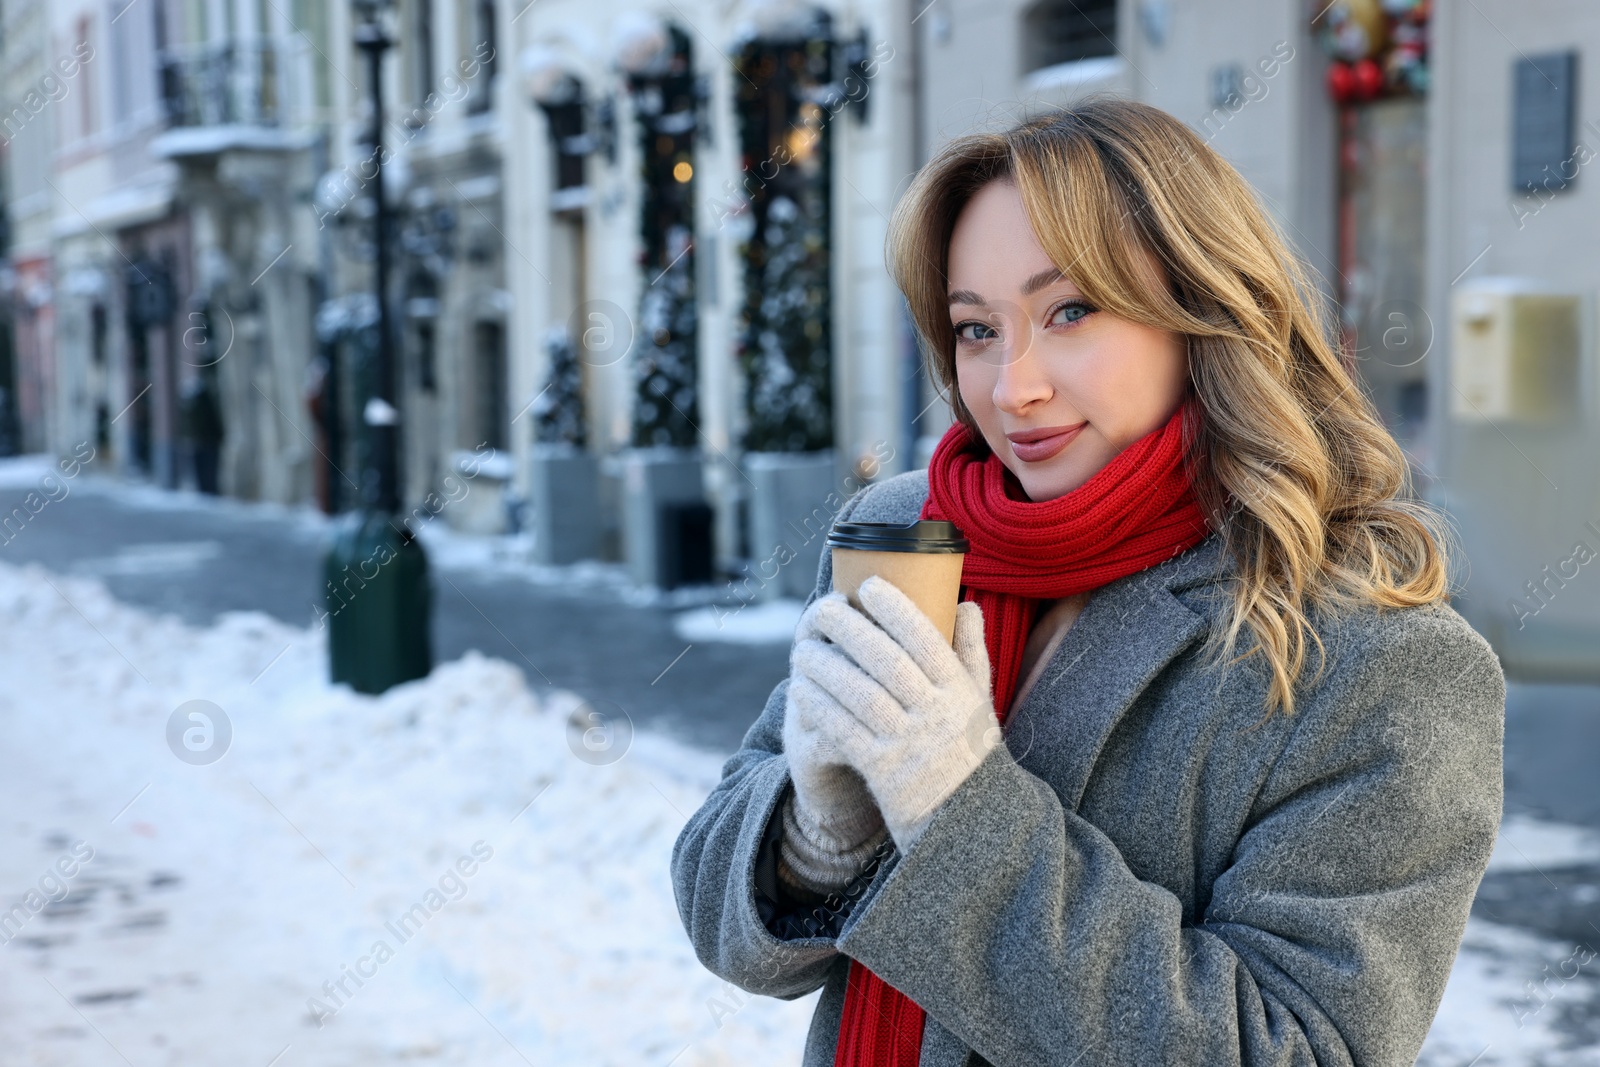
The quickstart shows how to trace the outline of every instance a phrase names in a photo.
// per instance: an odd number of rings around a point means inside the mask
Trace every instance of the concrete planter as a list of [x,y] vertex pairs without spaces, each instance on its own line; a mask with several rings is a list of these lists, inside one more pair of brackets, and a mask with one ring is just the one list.
[[824,541],[836,515],[826,499],[834,489],[834,451],[825,450],[805,453],[750,452],[743,455],[743,466],[754,486],[748,504],[749,548],[752,559],[749,586],[762,602],[785,597],[805,599],[814,585]]
[[623,553],[634,581],[637,585],[663,587],[664,581],[660,548],[664,536],[660,524],[660,508],[666,504],[699,502],[705,499],[701,456],[697,450],[666,447],[625,449],[621,454],[622,483],[621,488]]
[[555,565],[602,557],[602,522],[599,487],[599,465],[595,456],[573,445],[558,443],[534,443],[530,453],[530,493],[527,511],[528,527],[533,535],[533,557],[536,563]]
[[508,531],[507,505],[508,487],[512,474],[510,456],[497,452],[481,460],[474,452],[462,450],[451,455],[454,477],[466,484],[467,490],[463,497],[447,505],[442,512],[451,527],[465,533],[495,537]]

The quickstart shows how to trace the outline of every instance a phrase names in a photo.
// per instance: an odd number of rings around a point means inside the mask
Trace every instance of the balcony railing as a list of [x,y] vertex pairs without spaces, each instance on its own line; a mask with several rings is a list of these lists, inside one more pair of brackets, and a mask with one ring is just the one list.
[[283,126],[296,120],[310,85],[310,71],[300,42],[264,40],[249,42],[231,41],[166,49],[160,56],[160,92],[167,124],[176,128],[227,125]]

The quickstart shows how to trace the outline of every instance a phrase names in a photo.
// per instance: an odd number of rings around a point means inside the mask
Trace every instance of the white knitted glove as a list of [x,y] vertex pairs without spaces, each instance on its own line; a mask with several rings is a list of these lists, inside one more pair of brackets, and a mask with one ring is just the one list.
[[1002,739],[990,691],[991,668],[985,643],[981,608],[971,600],[958,605],[952,647],[925,614],[893,584],[875,575],[863,582],[857,594],[867,613],[854,609],[841,594],[818,599],[815,625],[821,634],[798,640],[791,655],[791,679],[802,677],[827,692],[840,716],[802,707],[802,717],[817,716],[807,725],[828,735],[867,782],[899,850],[906,851],[926,827],[935,812]]
[[[795,788],[792,799],[784,805],[779,874],[819,893],[829,893],[846,885],[867,862],[883,838],[884,819],[860,774],[850,766],[831,736],[817,727],[827,715],[830,698],[811,681],[798,673],[792,673],[787,690],[783,735],[783,747]],[[796,628],[796,643],[819,636],[814,623],[823,596],[807,607]]]

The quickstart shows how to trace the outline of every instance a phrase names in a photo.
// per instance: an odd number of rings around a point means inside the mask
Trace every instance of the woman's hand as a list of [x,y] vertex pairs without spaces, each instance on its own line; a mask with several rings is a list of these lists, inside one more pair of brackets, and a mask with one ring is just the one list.
[[[800,672],[792,671],[787,691],[782,743],[795,789],[794,820],[805,839],[791,858],[813,884],[848,880],[853,868],[841,880],[831,868],[830,854],[848,857],[881,831],[885,822],[869,789],[829,734],[815,726],[827,716],[822,703],[830,699]],[[796,628],[796,643],[818,636],[815,621],[822,597],[807,607]]]
[[867,615],[851,606],[842,594],[833,593],[814,601],[816,636],[799,636],[791,656],[791,694],[797,685],[804,694],[796,709],[805,729],[826,735],[866,781],[901,852],[907,850],[931,820],[935,811],[1002,739],[991,695],[991,673],[980,606],[970,601],[958,605],[952,648],[926,615],[895,585],[875,575],[862,583],[858,595]]

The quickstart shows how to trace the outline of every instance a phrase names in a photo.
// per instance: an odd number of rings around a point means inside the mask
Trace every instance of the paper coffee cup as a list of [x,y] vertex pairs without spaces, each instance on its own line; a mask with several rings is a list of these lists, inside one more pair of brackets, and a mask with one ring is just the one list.
[[933,623],[946,640],[952,642],[964,560],[970,545],[954,523],[942,520],[918,520],[909,524],[845,521],[834,523],[826,542],[831,552],[833,589],[845,594],[851,605],[865,612],[857,596],[861,583],[871,575],[879,575],[902,591]]

